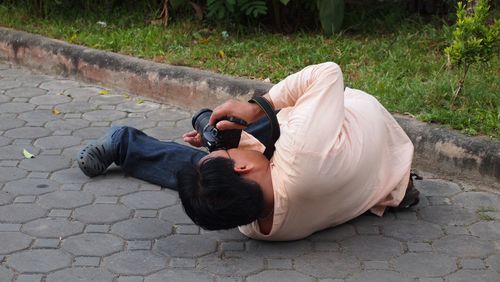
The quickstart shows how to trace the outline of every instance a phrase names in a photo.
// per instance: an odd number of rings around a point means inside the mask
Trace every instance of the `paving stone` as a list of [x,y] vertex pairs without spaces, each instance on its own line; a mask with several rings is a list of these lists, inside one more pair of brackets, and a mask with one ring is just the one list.
[[9,160],[21,160],[25,159],[25,158],[23,154],[23,150],[25,149],[35,155],[39,154],[40,151],[41,150],[30,145],[11,144],[13,145],[10,145],[4,146],[0,148],[0,159]]
[[71,168],[54,172],[51,176],[50,179],[54,180],[60,183],[67,184],[82,184],[90,181],[90,179],[82,173],[82,171],[77,167],[71,167]]
[[462,193],[452,198],[452,201],[458,205],[469,208],[475,210],[483,208],[492,208],[500,211],[500,196],[491,193],[481,192],[468,192],[466,193]]
[[85,228],[85,232],[88,233],[105,233],[109,231],[110,227],[110,225],[100,224],[96,225],[92,224],[90,224]]
[[450,198],[437,196],[428,196],[430,197],[425,197],[428,199],[429,203],[429,205],[434,206],[451,205],[451,201]]
[[92,267],[99,267],[100,263],[100,257],[86,257],[80,256],[82,257],[75,257],[73,264],[73,266]]
[[0,222],[7,223],[24,223],[44,216],[48,211],[39,206],[35,204],[12,204],[8,205],[0,206]]
[[492,242],[483,240],[473,236],[465,235],[449,235],[433,242],[433,246],[436,251],[440,253],[447,254],[458,257],[462,256],[467,257],[486,257],[494,252],[494,245]]
[[[0,130],[8,130],[10,129],[22,127],[26,122],[20,119],[15,118],[10,116],[1,114],[0,117]],[[0,109],[2,104],[1,105],[0,103]]]
[[110,127],[110,122],[104,121],[105,122],[101,121],[95,121],[97,122],[92,122],[90,126],[95,127]]
[[9,138],[5,138],[7,137],[0,136],[0,146],[4,146],[10,144],[12,140]]
[[17,167],[19,163],[19,161],[15,160],[4,160],[0,161],[0,166],[3,167]]
[[413,210],[408,209],[408,210],[397,212],[395,214],[397,220],[409,221],[413,221],[413,222],[418,220],[417,215],[417,213]]
[[363,235],[375,235],[380,234],[379,226],[356,226],[356,230],[358,234]]
[[419,221],[415,222],[399,221],[396,223],[385,226],[382,226],[382,233],[386,236],[395,238],[407,241],[427,241],[435,239],[443,236],[444,234],[440,226],[435,224]]
[[363,263],[365,271],[366,270],[389,270],[390,268],[389,263],[386,261],[364,261]]
[[4,223],[0,223],[0,232],[15,231],[19,231],[21,227],[21,224],[14,224]]
[[80,191],[82,187],[82,185],[80,184],[64,184],[61,186],[61,190],[64,191]]
[[29,99],[27,98],[14,98],[10,97],[11,101],[16,102],[21,102],[25,103],[28,102]]
[[157,109],[161,106],[159,104],[150,102],[149,101],[145,101],[142,103],[137,103],[137,101],[129,101],[118,104],[116,108],[117,110],[129,113],[137,113],[142,112],[140,113],[149,112]]
[[2,167],[2,169],[0,171],[0,179],[5,182],[14,180],[19,179],[24,177],[29,173],[25,170],[14,167]]
[[484,240],[499,240],[500,242],[500,221],[490,221],[488,222],[480,222],[472,225],[470,228],[471,234],[477,236],[480,238]]
[[3,205],[11,203],[13,198],[14,198],[14,194],[10,193],[7,191],[5,191],[5,187],[4,186],[4,191],[0,191],[0,205]]
[[339,244],[336,242],[315,242],[314,245],[314,251],[324,252],[324,251],[328,252],[339,251]]
[[48,216],[51,217],[60,217],[67,218],[71,215],[72,211],[73,210],[67,209],[54,209],[50,211]]
[[134,217],[139,218],[153,218],[157,216],[158,212],[157,210],[135,210]]
[[144,282],[144,277],[142,276],[120,276],[119,278],[118,276],[117,282]]
[[91,193],[79,191],[57,191],[47,194],[43,195],[39,197],[38,203],[44,207],[50,208],[71,209],[91,204],[93,201],[93,196]]
[[247,279],[248,282],[265,281],[274,281],[278,282],[280,281],[284,282],[303,281],[316,281],[311,277],[310,277],[298,272],[290,270],[267,270],[257,274],[248,276]]
[[207,271],[214,274],[221,275],[226,275],[245,276],[249,274],[256,273],[264,268],[263,258],[249,255],[244,252],[239,252],[229,257],[221,257],[217,254],[212,254],[202,257],[198,259],[198,269]]
[[12,195],[39,195],[48,193],[57,190],[60,185],[56,182],[51,180],[46,179],[42,179],[26,178],[28,179],[23,179],[7,183],[3,189],[4,191],[8,192]]
[[499,255],[498,253],[491,256],[486,259],[486,266],[487,264],[489,268],[499,273],[500,273],[500,253]]
[[268,259],[266,260],[267,264],[267,269],[291,269],[293,268],[293,264],[291,259]]
[[138,191],[139,185],[137,182],[133,181],[129,178],[124,178],[121,175],[117,176],[113,175],[94,179],[90,182],[85,185],[83,189],[85,191],[91,192],[97,196],[120,196],[134,192]]
[[407,282],[414,281],[398,273],[393,271],[383,270],[368,270],[354,274],[346,281],[367,282],[392,282],[390,281],[397,282]]
[[33,111],[26,112],[19,115],[18,118],[26,121],[27,122],[26,126],[43,126],[46,122],[60,119],[60,117],[56,115],[53,114],[52,109],[51,107],[50,109],[46,110],[42,110],[38,109]]
[[50,134],[50,130],[47,129],[43,127],[20,127],[22,128],[18,128],[7,130],[4,135],[8,137],[17,138],[27,138],[31,139],[48,136]]
[[68,136],[51,136],[47,137],[41,138],[35,141],[34,145],[40,148],[45,149],[60,149],[78,145],[80,144],[82,140],[78,137]]
[[39,274],[22,274],[18,275],[15,281],[18,282],[41,282],[43,278],[43,275]]
[[380,237],[381,236],[363,235],[361,236],[357,236],[341,241],[341,246],[345,251],[345,252],[355,256],[361,259],[376,260],[386,260],[398,256],[402,253],[402,248],[401,243],[393,239]]
[[43,219],[38,219],[25,224],[22,227],[22,232],[33,236],[47,238],[62,238],[83,232],[84,225],[82,223],[74,221],[70,221],[64,218],[41,218]]
[[18,87],[10,89],[9,89],[5,91],[5,95],[12,97],[21,98],[29,98],[43,95],[47,93],[47,91],[43,89],[31,87]]
[[128,118],[122,119],[115,121],[112,122],[111,125],[115,126],[127,126],[135,128],[141,130],[145,130],[145,129],[154,127],[157,123],[155,121],[149,120],[144,117],[145,118]]
[[[68,103],[62,104],[57,105],[57,109],[62,113],[63,113],[67,114],[63,117],[65,118],[80,118],[81,116],[80,114],[95,110],[96,106],[89,103],[85,101],[81,101],[75,100],[73,101]],[[70,114],[74,114],[76,115],[69,116],[67,115]]]
[[295,269],[300,272],[306,274],[319,278],[344,278],[350,274],[358,272],[361,270],[360,262],[352,255],[333,252],[322,252],[320,253],[313,253],[305,255],[295,259]]
[[432,250],[432,246],[427,243],[416,243],[408,242],[407,244],[409,252],[431,252]]
[[70,159],[66,158],[62,156],[49,156],[41,155],[34,158],[21,161],[20,167],[30,171],[37,171],[48,172],[53,171],[60,170],[64,168],[68,168],[70,165]]
[[53,94],[48,94],[35,97],[30,99],[29,101],[31,104],[42,105],[55,105],[60,104],[67,103],[71,101],[71,98],[64,95],[59,95],[52,93]]
[[437,179],[423,179],[425,180],[414,181],[415,186],[423,195],[428,196],[452,196],[457,194],[461,192],[460,187],[455,183],[443,180]]
[[85,120],[79,119],[60,119],[58,120],[50,121],[45,124],[45,127],[53,131],[62,131],[66,130],[71,131],[83,128],[88,126],[89,122]]
[[196,260],[191,258],[171,258],[170,263],[169,261],[169,266],[175,268],[195,268],[196,266]]
[[163,108],[161,109],[157,109],[153,111],[147,113],[147,118],[151,120],[158,121],[175,121],[183,119],[190,118],[191,116],[188,112],[183,110],[172,108]]
[[79,83],[75,81],[71,80],[56,80],[50,79],[52,80],[43,83],[39,86],[40,88],[57,92],[63,91],[72,88],[78,87]]
[[155,252],[165,256],[180,257],[199,257],[211,253],[215,252],[217,247],[217,241],[214,239],[208,237],[204,238],[197,235],[171,235],[169,237],[157,240],[155,244],[153,249]]
[[108,270],[114,273],[122,274],[127,275],[147,275],[160,270],[166,267],[166,258],[155,254],[150,251],[130,251],[126,252],[121,252],[113,255],[109,257],[104,258],[104,264]]
[[161,210],[159,215],[160,219],[168,221],[172,223],[179,224],[193,224],[192,220],[187,216],[183,209],[180,205],[176,205]]
[[14,203],[34,203],[36,200],[36,196],[19,196],[15,198]]
[[122,205],[104,204],[99,204],[95,205],[87,206],[75,209],[73,216],[80,221],[85,223],[102,224],[108,224],[124,220],[130,217],[132,211],[126,207]]
[[26,103],[14,102],[8,102],[10,103],[6,103],[0,104],[0,112],[3,113],[20,113],[30,111],[34,109],[36,105]]
[[446,281],[453,282],[467,282],[474,281],[491,282],[495,282],[500,281],[500,274],[492,271],[484,270],[461,270],[448,276],[447,277]]
[[225,230],[211,231],[200,229],[200,234],[204,237],[208,237],[213,238],[218,241],[225,240],[243,241],[242,240],[248,241],[250,239],[244,235],[236,228],[233,229]]
[[75,282],[84,282],[88,281],[97,282],[113,282],[113,275],[107,271],[97,268],[75,267],[73,268],[69,268],[52,273],[48,274],[45,282],[64,282],[68,281]]
[[245,250],[245,246],[244,242],[234,242],[230,241],[228,242],[221,242],[220,245],[220,250],[224,252],[225,251],[243,251]]
[[407,253],[398,258],[395,259],[394,265],[397,271],[411,277],[430,277],[443,276],[450,273],[454,272],[457,268],[455,260],[447,255],[431,253]]
[[[28,178],[47,179],[49,177],[50,173],[46,172],[32,172],[28,175]],[[39,187],[37,188],[42,188],[40,187]]]
[[191,225],[175,225],[174,227],[176,235],[177,234],[199,234],[200,232],[200,228],[197,226],[193,224],[189,224]]
[[460,264],[463,269],[485,269],[485,265],[483,261],[480,259],[469,259],[465,258],[461,260]]
[[477,214],[472,210],[467,208],[463,208],[455,206],[431,206],[419,211],[421,218],[426,221],[443,225],[468,225],[479,220]]
[[461,226],[443,226],[443,228],[445,232],[446,235],[470,235],[470,233],[467,227]]
[[150,250],[152,245],[152,242],[150,241],[128,241],[127,246],[127,250],[131,250],[129,251],[136,250]]
[[116,204],[118,201],[118,197],[110,196],[101,196],[96,198],[94,202],[96,204]]
[[331,228],[315,233],[309,237],[311,240],[316,241],[336,241],[348,238],[356,235],[356,232],[354,228],[351,224],[347,223]]
[[[90,98],[89,102],[95,105],[107,105],[105,106],[112,105],[116,105],[124,102],[129,101],[125,96],[121,95],[116,95],[110,94],[112,95],[102,95],[94,96]],[[95,92],[97,93],[101,90],[99,90]]]
[[59,250],[45,249],[37,249],[33,250],[29,250],[15,253],[10,256],[6,264],[19,272],[24,273],[46,273],[69,266],[72,260],[70,255],[66,253]]
[[127,195],[122,197],[121,202],[127,206],[136,209],[158,209],[163,208],[167,206],[175,204],[177,202],[177,198],[171,194],[163,191],[142,191]]
[[1,90],[5,90],[15,88],[17,88],[21,86],[21,82],[13,80],[0,80],[0,88]]
[[124,241],[115,235],[99,233],[86,233],[81,235],[72,236],[66,239],[62,243],[61,248],[76,256],[106,256],[117,252],[123,249],[124,245]]
[[58,248],[60,241],[59,239],[36,239],[32,246],[32,248]]
[[162,282],[167,281],[178,282],[182,281],[199,282],[213,282],[213,276],[207,273],[189,271],[185,270],[163,270],[159,272],[149,276],[145,278],[145,282]]
[[20,232],[0,232],[0,254],[5,255],[17,251],[27,248],[32,243],[32,238]]
[[99,121],[99,122],[104,121],[112,121],[121,119],[125,117],[126,113],[115,110],[94,110],[96,111],[91,111],[83,113],[83,118],[87,120],[92,122]]
[[10,270],[1,265],[0,266],[0,281],[11,281],[13,279],[14,275],[14,273]]
[[312,248],[312,243],[305,241],[281,242],[274,242],[258,241],[250,240],[246,244],[247,253],[258,256],[268,258],[292,258],[311,252]]
[[127,240],[154,239],[171,234],[172,232],[172,226],[171,224],[156,218],[134,218],[114,224],[111,229],[111,232],[118,235],[123,238]]

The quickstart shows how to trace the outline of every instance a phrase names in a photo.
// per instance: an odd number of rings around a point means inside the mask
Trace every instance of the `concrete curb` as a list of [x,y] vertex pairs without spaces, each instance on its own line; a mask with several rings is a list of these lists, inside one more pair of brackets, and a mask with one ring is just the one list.
[[[265,94],[272,84],[230,77],[186,67],[165,65],[131,57],[70,44],[36,35],[0,27],[0,60],[8,61],[47,73],[61,75],[107,86],[120,88],[135,94],[150,97],[157,100],[193,109],[215,106],[230,98],[247,99],[252,96]],[[478,137],[469,137],[455,131],[417,121],[407,117],[394,115],[415,144],[415,164],[428,170],[430,169],[450,177],[480,182],[500,190],[500,142]]]

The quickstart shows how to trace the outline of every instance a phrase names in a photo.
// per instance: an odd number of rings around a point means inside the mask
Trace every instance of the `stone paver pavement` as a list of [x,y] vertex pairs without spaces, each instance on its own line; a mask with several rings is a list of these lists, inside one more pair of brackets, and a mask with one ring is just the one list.
[[[76,153],[83,144],[100,136],[111,125],[119,124],[132,125],[162,140],[179,140],[183,132],[189,130],[191,112],[129,96],[120,91],[111,89],[104,95],[100,86],[38,74],[0,62],[0,281],[114,281],[118,282],[147,281],[441,281],[500,281],[500,195],[431,176],[416,183],[424,197],[416,209],[398,213],[388,213],[382,218],[366,215],[340,226],[315,234],[304,240],[292,242],[261,242],[247,239],[236,230],[206,232],[194,225],[184,213],[175,192],[123,175],[117,167],[104,176],[90,179],[80,172],[74,160]],[[36,158],[27,159],[22,155],[25,148]]]

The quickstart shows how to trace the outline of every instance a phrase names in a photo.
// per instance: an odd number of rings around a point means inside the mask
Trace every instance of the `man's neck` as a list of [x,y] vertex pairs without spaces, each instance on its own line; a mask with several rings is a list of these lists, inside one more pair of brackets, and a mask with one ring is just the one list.
[[274,208],[274,190],[272,180],[272,176],[270,166],[268,166],[258,182],[261,187],[263,193],[264,203],[264,208],[263,212],[261,216],[258,220],[260,229],[262,233],[267,234],[271,231],[272,226],[273,222]]

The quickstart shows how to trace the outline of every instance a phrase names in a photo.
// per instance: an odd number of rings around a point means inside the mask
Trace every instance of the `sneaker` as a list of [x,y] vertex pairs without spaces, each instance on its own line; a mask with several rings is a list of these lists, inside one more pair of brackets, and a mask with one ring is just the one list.
[[89,177],[94,177],[103,174],[107,169],[114,161],[117,156],[117,144],[112,143],[112,136],[123,127],[118,127],[114,126],[106,132],[106,134],[97,140],[90,143],[80,150],[77,157],[78,164],[83,173]]
[[407,209],[416,205],[419,203],[419,196],[420,192],[415,188],[414,187],[414,182],[413,184],[414,179],[420,180],[423,178],[418,175],[418,174],[411,172],[407,188],[404,196],[402,200],[398,206],[390,208],[391,211],[399,211]]

